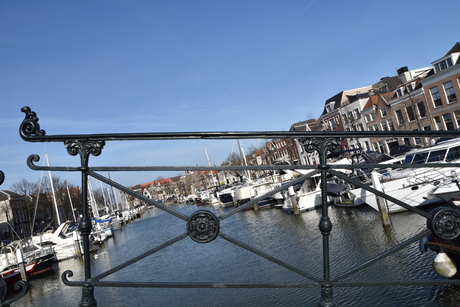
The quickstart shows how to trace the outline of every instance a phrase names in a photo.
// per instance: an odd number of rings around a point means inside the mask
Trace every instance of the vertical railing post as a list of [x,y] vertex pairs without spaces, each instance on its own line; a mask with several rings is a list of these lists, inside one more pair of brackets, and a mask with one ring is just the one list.
[[326,307],[331,307],[335,306],[333,299],[332,285],[330,281],[330,266],[329,243],[329,236],[332,229],[332,223],[328,215],[327,186],[327,171],[330,167],[327,163],[327,154],[330,152],[338,152],[341,148],[341,144],[342,138],[328,137],[314,137],[312,138],[302,138],[298,140],[302,145],[307,153],[312,153],[316,151],[319,154],[320,162],[317,168],[321,170],[321,177],[322,215],[318,226],[323,238],[323,281],[321,284],[321,301],[319,302],[319,306]]
[[88,199],[88,187],[89,155],[99,156],[105,143],[104,141],[89,141],[85,140],[81,141],[77,140],[68,140],[64,142],[69,154],[74,156],[78,154],[80,155],[81,165],[81,175],[82,185],[81,189],[82,197],[82,216],[79,223],[79,228],[83,243],[83,251],[85,275],[85,284],[82,290],[82,298],[78,306],[87,307],[97,307],[97,302],[94,297],[94,287],[90,281],[91,277],[90,246],[90,242],[89,238],[91,233],[92,224],[89,212]]
[[[87,169],[83,168],[82,173],[82,217],[79,224],[79,229],[82,237],[83,243],[83,253],[84,261],[85,277],[85,281],[88,281],[91,277],[90,249],[90,244],[89,237],[91,232],[92,226],[91,220],[89,216],[88,207],[88,178]],[[91,284],[87,283],[82,290],[82,298],[80,302],[79,306],[83,306],[87,307],[92,306],[97,306],[97,303],[94,297],[94,289]]]
[[328,151],[326,142],[324,139],[319,153],[320,161],[319,169],[321,169],[321,181],[322,213],[321,219],[318,226],[323,237],[323,276],[324,280],[321,286],[321,300],[318,306],[329,307],[334,306],[332,286],[330,283],[330,266],[329,243],[329,236],[332,229],[332,223],[328,215],[327,183],[327,170],[329,167],[327,164],[327,160],[326,156]]

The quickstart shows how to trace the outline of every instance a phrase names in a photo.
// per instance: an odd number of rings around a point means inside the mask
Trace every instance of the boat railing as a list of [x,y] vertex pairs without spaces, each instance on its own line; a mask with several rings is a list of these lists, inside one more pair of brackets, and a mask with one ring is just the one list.
[[[391,169],[396,165],[381,163],[361,165],[329,163],[326,155],[340,151],[343,141],[350,137],[350,131],[287,131],[239,132],[231,131],[213,132],[129,133],[99,134],[48,135],[39,127],[37,114],[27,107],[23,107],[25,118],[20,126],[20,135],[26,142],[62,142],[69,155],[80,157],[80,166],[38,166],[39,155],[31,155],[26,162],[32,170],[43,171],[81,172],[82,214],[79,227],[83,242],[85,275],[83,281],[69,281],[73,274],[70,270],[61,274],[64,285],[82,288],[81,306],[97,306],[97,301],[94,294],[94,288],[101,287],[188,288],[284,288],[313,287],[320,288],[319,301],[320,306],[334,306],[333,289],[339,287],[406,286],[450,285],[460,285],[460,280],[443,279],[382,281],[377,279],[370,281],[347,281],[348,277],[357,274],[377,262],[409,246],[432,233],[432,229],[426,229],[389,249],[348,270],[332,276],[330,268],[331,264],[329,237],[333,226],[328,212],[329,204],[327,192],[327,176],[334,176],[352,185],[395,203],[429,220],[434,219],[431,214],[390,196],[370,185],[350,177],[343,170],[350,171],[357,167],[372,169],[386,168]],[[286,263],[256,247],[245,244],[219,228],[220,222],[243,210],[250,208],[263,199],[285,190],[315,175],[321,175],[321,215],[318,226],[318,231],[323,239],[323,266],[321,276],[292,264]],[[178,242],[187,237],[201,244],[209,243],[217,237],[305,277],[308,281],[302,284],[286,282],[282,283],[200,283],[151,282],[105,281],[104,278],[129,266],[146,257]],[[91,273],[91,257],[89,257],[89,238],[92,224],[88,209],[88,182],[90,176],[146,204],[150,205],[186,222],[186,231],[182,234],[150,249],[146,252],[95,276]],[[291,170],[294,169],[310,171],[262,195],[219,215],[206,210],[198,210],[189,216],[137,192],[100,174],[102,172],[133,172],[156,171],[186,172],[201,171],[258,171]],[[243,139],[262,140],[283,138],[292,139],[307,153],[316,153],[319,161],[312,164],[280,165],[200,166],[89,166],[90,156],[100,156],[107,144],[113,141],[148,141],[169,140],[173,141],[194,140],[236,140]],[[353,131],[353,139],[362,138],[419,138],[460,137],[460,131]],[[398,164],[396,168],[433,167],[460,167],[460,163],[409,164]],[[200,220],[207,220],[200,232],[192,231]]]

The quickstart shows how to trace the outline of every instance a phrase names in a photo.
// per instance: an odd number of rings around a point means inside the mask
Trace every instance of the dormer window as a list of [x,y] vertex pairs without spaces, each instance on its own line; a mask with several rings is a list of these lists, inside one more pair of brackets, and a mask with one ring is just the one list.
[[445,59],[438,62],[434,64],[435,71],[436,73],[453,65],[453,62],[451,57],[449,57]]
[[408,84],[407,89],[409,93],[415,90],[414,89],[414,88],[412,84]]
[[332,111],[333,109],[332,104],[333,106],[333,102],[329,103],[326,105],[326,112],[328,113]]

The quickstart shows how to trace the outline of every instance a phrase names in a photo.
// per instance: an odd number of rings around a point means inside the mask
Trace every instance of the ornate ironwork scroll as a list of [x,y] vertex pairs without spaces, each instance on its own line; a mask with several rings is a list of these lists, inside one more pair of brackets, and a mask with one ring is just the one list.
[[45,136],[46,132],[45,131],[40,129],[40,126],[38,122],[39,120],[35,112],[31,111],[30,107],[25,106],[20,110],[25,113],[25,118],[21,124],[20,129],[20,134],[22,138],[26,140],[30,138],[35,135],[40,136]]
[[98,140],[100,141],[85,141],[73,140],[69,140],[64,142],[65,148],[66,146],[67,151],[70,155],[75,156],[78,154],[84,154],[82,155],[87,156],[90,154],[94,156],[98,156],[101,154],[102,150],[106,143],[105,142],[105,141]]
[[299,138],[299,143],[303,146],[305,151],[309,153],[317,152],[320,153],[322,152],[327,153],[327,152],[331,153],[335,153],[341,150],[342,138],[338,137],[331,137],[323,138],[314,137],[310,138]]

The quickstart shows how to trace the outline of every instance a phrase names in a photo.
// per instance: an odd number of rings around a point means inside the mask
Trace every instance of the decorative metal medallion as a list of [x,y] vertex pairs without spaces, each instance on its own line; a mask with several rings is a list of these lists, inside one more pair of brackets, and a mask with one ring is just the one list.
[[435,209],[431,212],[432,218],[427,220],[427,227],[432,230],[435,236],[441,239],[448,240],[452,240],[457,238],[460,234],[460,211],[450,208],[443,207]]
[[187,225],[187,232],[191,239],[199,243],[207,243],[215,239],[219,232],[219,221],[217,217],[212,212],[205,210],[200,210],[191,215],[188,220]]

